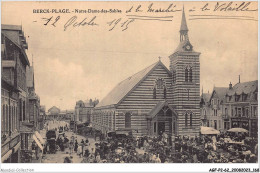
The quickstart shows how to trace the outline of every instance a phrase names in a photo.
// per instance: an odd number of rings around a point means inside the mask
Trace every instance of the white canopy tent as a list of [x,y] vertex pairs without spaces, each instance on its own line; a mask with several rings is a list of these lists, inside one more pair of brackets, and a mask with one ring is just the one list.
[[207,127],[201,126],[201,134],[205,135],[209,135],[214,134],[212,135],[216,134],[220,134],[220,131],[215,129],[211,127]]
[[247,133],[248,131],[248,130],[241,128],[232,128],[228,130],[228,132],[232,132],[239,133],[237,132]]

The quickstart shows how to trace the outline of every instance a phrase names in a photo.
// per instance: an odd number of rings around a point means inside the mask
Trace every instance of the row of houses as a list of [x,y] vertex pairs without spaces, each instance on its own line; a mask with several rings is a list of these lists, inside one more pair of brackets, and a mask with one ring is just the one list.
[[216,129],[221,131],[225,131],[231,128],[243,128],[249,131],[250,136],[257,137],[258,133],[258,80],[240,83],[240,78],[239,82],[233,86],[232,86],[231,82],[228,87],[214,87],[212,93],[203,93],[201,96],[201,125],[204,126],[212,127]]
[[40,105],[40,97],[35,93],[34,72],[33,65],[31,66],[26,53],[28,46],[25,35],[22,29],[22,26],[12,25],[2,25],[1,36],[1,78],[1,162],[8,163],[18,163],[24,160],[24,156],[32,151],[31,145],[35,135],[35,132],[43,128],[44,120],[44,113]]

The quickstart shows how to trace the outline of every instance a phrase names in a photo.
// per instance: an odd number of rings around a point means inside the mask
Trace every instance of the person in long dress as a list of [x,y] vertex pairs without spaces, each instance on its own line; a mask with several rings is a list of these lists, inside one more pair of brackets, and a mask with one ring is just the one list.
[[78,147],[78,144],[77,139],[75,141],[74,150],[77,154]]
[[70,155],[71,154],[73,153],[74,145],[73,141],[71,139],[69,147],[70,151]]

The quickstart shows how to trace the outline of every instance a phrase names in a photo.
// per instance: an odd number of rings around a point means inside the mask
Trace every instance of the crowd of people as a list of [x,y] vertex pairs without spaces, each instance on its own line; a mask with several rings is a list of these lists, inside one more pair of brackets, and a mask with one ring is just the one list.
[[256,163],[258,158],[257,157],[257,138],[250,138],[243,134],[236,134],[222,133],[219,135],[205,135],[198,137],[194,137],[194,138],[186,136],[181,137],[179,136],[175,137],[174,143],[166,134],[161,134],[160,136],[151,138],[147,136],[137,138],[108,139],[96,144],[96,147],[90,151],[86,148],[86,150],[83,154],[84,158],[82,162],[89,163],[161,163]]
[[[69,148],[69,156],[65,158],[64,163],[71,163],[73,153],[76,153],[80,157],[82,157],[82,163],[257,163],[258,159],[257,157],[258,153],[258,143],[257,138],[248,137],[246,133],[230,133],[226,132],[218,135],[202,135],[194,137],[184,136],[177,136],[173,139],[165,133],[161,133],[159,136],[153,137],[147,136],[135,137],[131,136],[112,137],[100,138],[100,141],[95,143],[95,146],[90,146],[88,139],[77,140],[73,135],[69,140],[66,135],[57,137],[56,144],[62,152],[67,148]],[[68,127],[59,127],[57,130],[67,131]]]

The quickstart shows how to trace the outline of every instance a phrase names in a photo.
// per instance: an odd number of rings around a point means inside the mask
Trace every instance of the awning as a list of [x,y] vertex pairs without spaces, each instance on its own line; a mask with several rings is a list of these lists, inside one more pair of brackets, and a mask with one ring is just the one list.
[[35,135],[41,143],[41,144],[45,144],[45,140],[43,138],[38,132],[39,131],[35,131]]
[[43,146],[42,145],[35,135],[33,135],[33,138],[37,144],[39,148],[43,151]]
[[220,131],[219,131],[215,129],[214,128],[201,126],[201,134],[220,134]]
[[2,158],[1,156],[1,161],[2,163],[10,157],[12,153],[12,150],[9,150]]
[[229,132],[240,132],[243,133],[241,132],[247,133],[248,131],[248,130],[241,128],[232,128],[227,131]]

